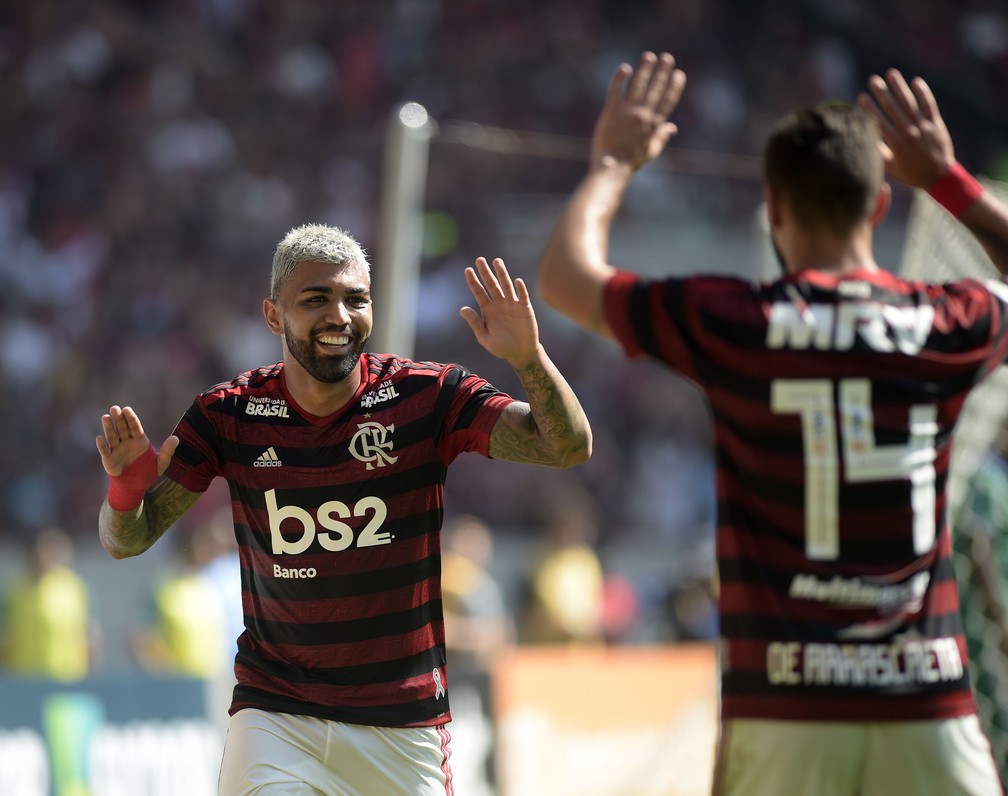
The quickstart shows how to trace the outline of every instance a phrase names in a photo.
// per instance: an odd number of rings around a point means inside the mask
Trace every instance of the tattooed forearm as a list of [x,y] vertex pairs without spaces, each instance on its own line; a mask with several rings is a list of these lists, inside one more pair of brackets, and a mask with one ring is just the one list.
[[176,520],[184,514],[198,499],[199,494],[191,492],[170,479],[161,476],[147,491],[143,503],[135,510],[123,512],[112,510],[105,501],[99,512],[99,538],[106,551],[114,558],[124,558],[138,555],[152,546]]
[[514,403],[504,411],[491,436],[490,454],[496,458],[557,467],[567,467],[587,460],[591,451],[591,430],[583,410],[570,387],[550,360],[543,354],[541,358],[516,371],[527,393],[528,404]]
[[557,466],[556,457],[551,450],[544,450],[542,445],[535,432],[535,424],[528,404],[516,402],[504,410],[491,435],[489,453],[494,458],[504,460],[552,466]]

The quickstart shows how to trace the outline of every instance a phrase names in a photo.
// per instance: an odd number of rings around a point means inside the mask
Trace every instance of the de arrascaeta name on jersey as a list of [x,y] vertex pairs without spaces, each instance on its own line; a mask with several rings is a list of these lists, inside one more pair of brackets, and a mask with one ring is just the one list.
[[952,636],[931,639],[905,638],[885,643],[772,642],[767,646],[766,659],[767,680],[770,684],[780,686],[816,685],[821,686],[851,686],[869,688],[900,688],[911,684],[951,682],[959,681],[964,675],[965,667],[957,641]]

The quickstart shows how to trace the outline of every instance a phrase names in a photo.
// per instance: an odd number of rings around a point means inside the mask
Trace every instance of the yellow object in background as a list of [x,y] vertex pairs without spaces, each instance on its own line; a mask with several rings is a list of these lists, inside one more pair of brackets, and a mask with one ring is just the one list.
[[51,529],[41,533],[34,543],[31,569],[13,582],[5,594],[3,623],[4,629],[4,665],[11,673],[36,677],[49,677],[64,682],[78,681],[88,674],[91,649],[91,625],[89,593],[85,582],[71,567],[72,543],[62,531]]

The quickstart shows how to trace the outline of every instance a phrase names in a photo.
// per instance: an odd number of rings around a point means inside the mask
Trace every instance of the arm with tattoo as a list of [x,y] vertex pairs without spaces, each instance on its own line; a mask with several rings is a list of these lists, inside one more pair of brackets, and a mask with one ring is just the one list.
[[466,280],[479,308],[463,307],[460,312],[481,345],[492,354],[507,361],[515,370],[527,393],[528,403],[516,402],[503,411],[491,433],[489,452],[494,458],[559,467],[569,467],[590,458],[592,438],[590,426],[583,410],[573,391],[545,352],[539,340],[537,323],[526,285],[521,278],[512,280],[502,259],[495,259],[492,268],[485,258],[477,258],[476,267],[466,269]]
[[541,355],[530,364],[515,370],[527,393],[528,403],[515,402],[505,409],[491,433],[489,453],[493,458],[558,467],[569,467],[585,461],[590,457],[592,440],[589,423],[580,404],[569,385],[546,354],[540,348]]
[[134,410],[128,406],[121,408],[115,405],[101,418],[103,434],[96,437],[96,445],[109,478],[109,493],[99,512],[99,538],[109,555],[117,559],[139,555],[156,542],[165,531],[195,503],[200,495],[186,489],[164,475],[179,442],[176,436],[167,437],[159,452],[154,450]]
[[99,538],[104,548],[113,558],[120,559],[138,555],[152,546],[196,501],[201,494],[190,491],[165,476],[160,476],[156,482],[148,489],[141,504],[133,510],[118,511],[110,507],[107,500],[103,502],[99,515]]

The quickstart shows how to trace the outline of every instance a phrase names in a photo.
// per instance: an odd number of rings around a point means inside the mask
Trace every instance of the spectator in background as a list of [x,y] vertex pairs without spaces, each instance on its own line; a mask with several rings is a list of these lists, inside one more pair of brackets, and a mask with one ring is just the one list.
[[672,585],[664,601],[665,617],[669,625],[667,629],[671,640],[679,642],[717,640],[719,626],[716,587],[716,580],[708,576],[690,576]]
[[442,532],[442,601],[444,613],[446,650],[454,671],[465,670],[487,673],[498,656],[510,648],[515,639],[514,621],[501,590],[491,571],[494,549],[493,533],[482,520],[473,515],[461,515],[449,521]]
[[146,672],[156,675],[179,675],[210,680],[220,675],[228,665],[227,651],[231,650],[227,638],[225,611],[216,586],[205,574],[205,568],[216,555],[217,549],[207,533],[179,531],[176,567],[155,583],[149,596],[145,622],[133,635],[132,648],[137,661]]
[[641,629],[642,616],[641,601],[637,586],[632,579],[624,575],[612,572],[606,572],[603,579],[601,603],[601,622],[603,641],[610,646],[633,644],[639,641],[638,635]]
[[533,644],[600,643],[604,638],[603,616],[604,578],[603,567],[594,547],[598,534],[598,518],[592,502],[585,496],[559,501],[548,518],[539,549],[528,576],[519,629],[519,642]]
[[221,639],[224,646],[224,655],[227,670],[232,668],[238,649],[238,638],[244,631],[243,589],[241,583],[240,561],[229,506],[225,506],[216,511],[204,522],[194,529],[191,535],[191,543],[203,548],[197,555],[203,563],[200,572],[215,592],[223,610],[224,630]]
[[478,516],[458,515],[446,522],[442,532],[442,565],[441,584],[445,631],[446,656],[451,663],[451,680],[453,723],[452,775],[455,792],[475,795],[492,793],[495,780],[493,702],[491,675],[494,666],[513,646],[515,639],[514,620],[501,589],[491,570],[495,550],[492,530]]
[[97,662],[100,650],[100,634],[88,588],[84,580],[73,568],[74,547],[71,537],[61,529],[50,526],[39,533],[31,544],[29,567],[10,584],[4,596],[0,637],[3,665],[10,673],[35,677],[47,677],[66,682],[78,681],[87,676]]

